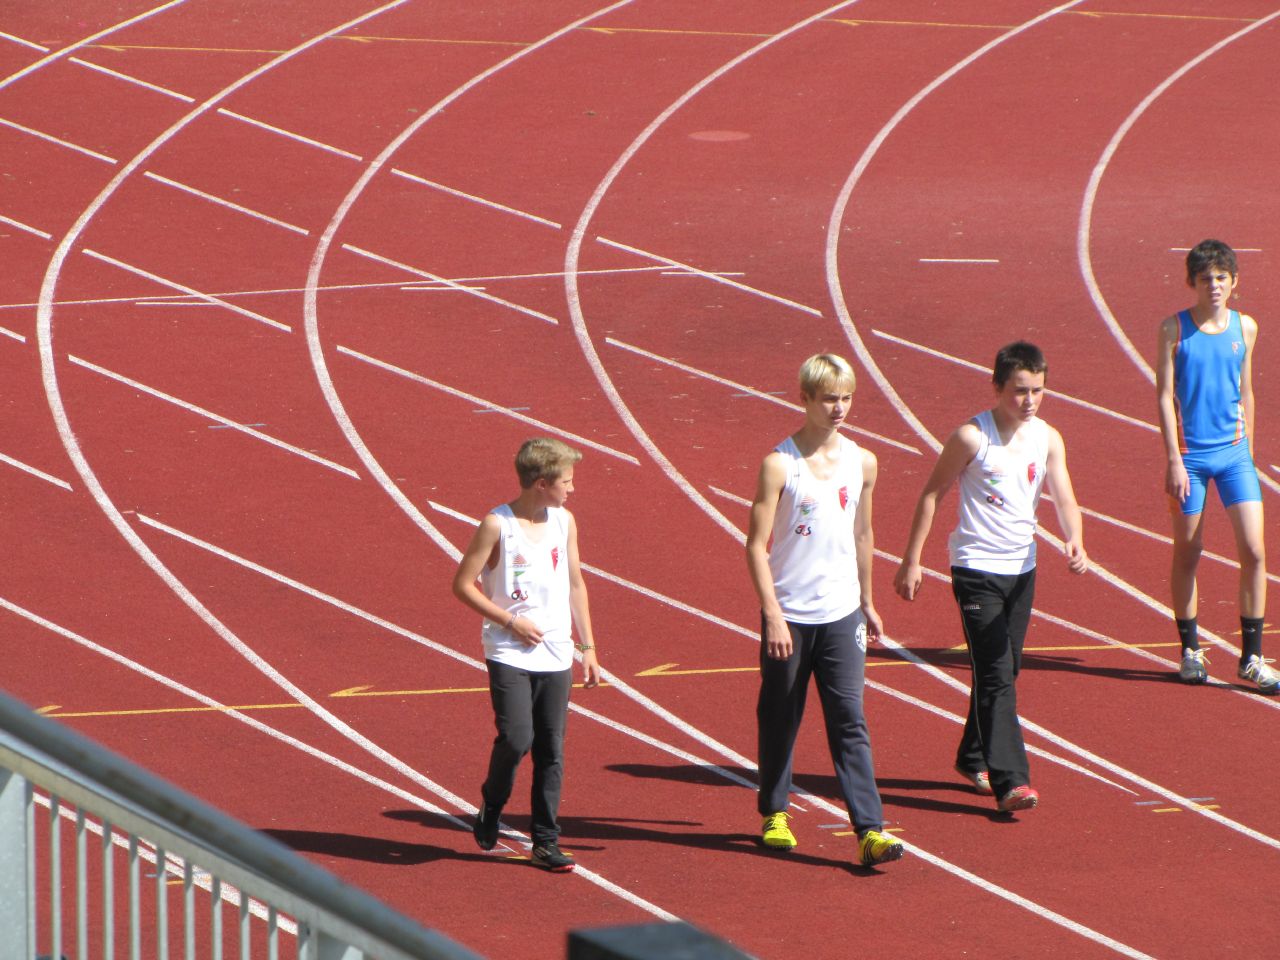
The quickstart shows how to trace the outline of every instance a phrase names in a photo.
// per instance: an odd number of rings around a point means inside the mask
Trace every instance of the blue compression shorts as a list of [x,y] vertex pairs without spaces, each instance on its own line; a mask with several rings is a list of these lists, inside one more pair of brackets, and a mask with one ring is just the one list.
[[1225,508],[1241,502],[1262,501],[1261,490],[1256,470],[1251,457],[1248,441],[1207,450],[1185,452],[1182,456],[1190,484],[1189,495],[1180,503],[1173,501],[1183,515],[1191,516],[1203,512],[1209,481],[1213,480]]

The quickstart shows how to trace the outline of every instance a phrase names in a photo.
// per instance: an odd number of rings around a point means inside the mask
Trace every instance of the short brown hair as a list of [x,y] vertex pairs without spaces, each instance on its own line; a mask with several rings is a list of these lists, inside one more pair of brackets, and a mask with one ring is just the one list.
[[515,458],[515,466],[521,487],[527,489],[531,487],[540,479],[546,479],[553,482],[559,479],[564,472],[582,459],[582,453],[556,438],[539,437],[529,439],[522,444]]

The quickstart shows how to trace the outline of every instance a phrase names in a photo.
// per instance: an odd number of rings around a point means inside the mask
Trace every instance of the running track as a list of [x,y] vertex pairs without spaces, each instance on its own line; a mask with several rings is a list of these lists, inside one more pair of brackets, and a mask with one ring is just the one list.
[[[229,2],[11,4],[0,16],[2,520],[10,554],[0,581],[6,688],[487,956],[561,957],[566,929],[679,916],[762,956],[1263,956],[1280,873],[1280,799],[1269,785],[1279,705],[1235,686],[1233,650],[1211,651],[1214,685],[1191,691],[1173,684],[1160,464],[1149,368],[1156,320],[1186,303],[1179,248],[1219,235],[1242,250],[1243,307],[1261,318],[1259,466],[1276,487],[1267,323],[1280,293],[1267,255],[1279,247],[1274,100],[1280,8],[1263,0],[923,3],[546,2],[485,7],[452,0]],[[753,797],[755,613],[739,547],[759,457],[794,426],[794,369],[819,348],[857,357],[856,437],[879,456],[877,600],[891,639],[870,668],[869,710],[886,813],[911,854],[883,872],[849,869],[854,851],[815,716],[797,745],[799,850],[782,858],[758,849]],[[914,606],[892,597],[891,575],[932,450],[989,396],[983,372],[997,345],[1020,335],[1039,341],[1053,365],[1045,414],[1065,435],[1096,572],[1070,579],[1054,553],[1051,509],[1021,700],[1042,808],[1002,821],[949,773],[966,678],[946,583],[933,580]],[[492,729],[473,617],[449,597],[451,569],[476,517],[511,494],[510,456],[523,437],[544,431],[585,448],[574,501],[609,687],[576,694],[562,822],[578,875],[550,878],[521,865],[525,802],[513,801],[507,849],[479,854],[467,830]],[[1206,558],[1200,620],[1228,649],[1235,641],[1235,570]],[[1213,513],[1208,549],[1232,554],[1224,517]],[[941,528],[927,562],[946,569]]]

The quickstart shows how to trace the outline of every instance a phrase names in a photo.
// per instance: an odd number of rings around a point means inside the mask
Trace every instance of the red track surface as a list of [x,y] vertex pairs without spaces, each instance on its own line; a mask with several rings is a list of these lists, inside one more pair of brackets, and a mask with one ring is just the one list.
[[[1272,785],[1278,704],[1237,689],[1231,652],[1213,654],[1214,686],[1191,690],[1173,683],[1166,572],[1165,519],[1148,363],[1157,319],[1186,303],[1177,248],[1218,235],[1242,248],[1243,306],[1261,319],[1259,467],[1274,479],[1269,325],[1280,292],[1267,256],[1278,247],[1275,6],[1262,0],[1034,2],[686,3],[394,3],[189,1],[9,5],[0,16],[0,196],[3,534],[10,553],[0,581],[6,689],[293,846],[427,924],[492,957],[560,957],[566,929],[680,916],[764,957],[1263,956],[1280,877],[1280,799]],[[931,446],[989,399],[981,372],[997,345],[1024,335],[1047,348],[1055,392],[1044,413],[1067,438],[1098,572],[1070,579],[1047,542],[1020,701],[1044,806],[1010,823],[949,773],[965,679],[947,587],[936,580],[911,607],[891,597],[891,560],[877,566],[877,601],[895,645],[874,659],[869,708],[885,811],[912,853],[885,871],[855,870],[817,717],[801,731],[797,785],[823,798],[796,815],[801,847],[783,858],[757,848],[753,794],[724,774],[754,756],[755,614],[737,539],[760,456],[793,427],[794,368],[818,348],[860,355],[855,421],[882,464],[875,525],[884,551],[900,550]],[[579,874],[554,878],[476,849],[466,828],[492,731],[474,617],[450,599],[447,586],[468,522],[511,494],[510,456],[523,437],[548,430],[590,442],[575,498],[603,662],[617,684],[577,695],[571,730],[563,825]],[[1201,624],[1233,643],[1235,570],[1205,559]],[[227,716],[103,653],[103,648],[243,713]],[[1214,509],[1209,548],[1230,555],[1225,519]],[[348,763],[355,774],[300,751],[299,741]],[[524,779],[507,822],[525,827]],[[940,534],[928,561],[946,567]]]

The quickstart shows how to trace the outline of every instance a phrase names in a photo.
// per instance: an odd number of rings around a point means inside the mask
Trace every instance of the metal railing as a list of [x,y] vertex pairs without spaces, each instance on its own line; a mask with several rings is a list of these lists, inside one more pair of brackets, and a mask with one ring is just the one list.
[[[232,957],[315,960],[481,960],[476,954],[416,923],[305,860],[279,842],[244,825],[85,738],[0,693],[0,960],[34,960],[38,955],[76,960],[154,957],[158,960]],[[170,905],[171,887],[181,886],[178,902]]]

